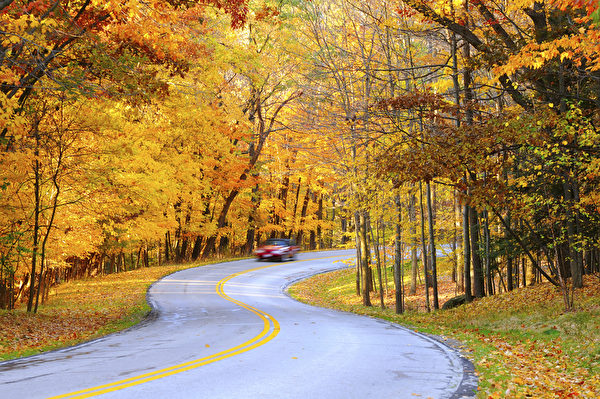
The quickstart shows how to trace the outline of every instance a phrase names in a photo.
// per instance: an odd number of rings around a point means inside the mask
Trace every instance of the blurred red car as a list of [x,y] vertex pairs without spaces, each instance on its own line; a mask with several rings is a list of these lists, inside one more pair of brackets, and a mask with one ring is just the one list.
[[282,238],[272,238],[267,240],[253,252],[259,261],[265,259],[275,259],[281,261],[284,259],[294,259],[296,254],[301,249],[295,244],[294,240]]

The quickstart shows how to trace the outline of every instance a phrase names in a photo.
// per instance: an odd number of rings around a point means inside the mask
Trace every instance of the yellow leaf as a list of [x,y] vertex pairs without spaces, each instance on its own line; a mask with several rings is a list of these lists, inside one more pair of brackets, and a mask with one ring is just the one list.
[[520,385],[524,385],[525,383],[525,381],[520,377],[516,377],[512,380],[515,384]]

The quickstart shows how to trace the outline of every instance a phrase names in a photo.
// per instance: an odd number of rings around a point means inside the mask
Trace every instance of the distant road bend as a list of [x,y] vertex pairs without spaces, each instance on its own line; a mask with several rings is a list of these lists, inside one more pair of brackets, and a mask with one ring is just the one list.
[[340,261],[352,255],[353,251],[330,251],[317,253],[301,253],[294,262],[257,262],[251,259],[199,267],[177,272],[155,283],[149,291],[148,298],[155,310],[154,317],[131,329],[80,345],[40,355],[0,363],[0,398],[83,398],[97,396],[105,398],[344,398],[471,398],[476,385],[472,365],[454,350],[435,340],[388,322],[301,304],[285,295],[285,287],[298,279],[344,266]]

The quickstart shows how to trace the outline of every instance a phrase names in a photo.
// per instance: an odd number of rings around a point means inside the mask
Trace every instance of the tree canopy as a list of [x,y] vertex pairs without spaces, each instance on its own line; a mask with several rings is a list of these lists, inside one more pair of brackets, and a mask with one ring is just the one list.
[[441,249],[454,258],[456,283],[469,299],[545,279],[564,289],[566,307],[572,306],[572,290],[582,285],[582,275],[599,270],[598,237],[600,164],[599,157],[600,29],[598,2],[573,0],[469,1],[374,0],[366,1],[111,1],[0,1],[0,220],[0,307],[11,308],[21,300],[33,311],[52,284],[71,277],[118,271],[152,263],[177,262],[213,256],[250,254],[258,242],[270,237],[294,238],[304,247],[314,249],[340,245],[357,247],[357,290],[370,305],[369,292],[385,278],[390,253],[399,261],[409,257],[415,282],[420,258],[434,309],[438,307],[436,255]]

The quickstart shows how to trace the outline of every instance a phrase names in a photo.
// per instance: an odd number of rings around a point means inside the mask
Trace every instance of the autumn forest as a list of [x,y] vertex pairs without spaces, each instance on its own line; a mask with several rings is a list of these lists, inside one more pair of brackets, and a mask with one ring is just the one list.
[[[141,1],[101,0],[0,0],[0,308],[11,310],[23,303],[33,313],[42,305],[51,287],[67,280],[109,274],[153,265],[249,255],[259,243],[270,237],[293,238],[305,251],[338,247],[356,248],[356,292],[369,307],[372,291],[383,293],[389,270],[396,288],[411,275],[411,292],[421,277],[427,288],[426,311],[442,307],[438,294],[438,258],[450,259],[452,279],[465,302],[539,282],[548,282],[561,289],[565,310],[574,306],[574,291],[584,285],[584,276],[600,272],[600,152],[600,19],[597,1],[571,0],[468,1],[402,0],[337,1],[272,0]],[[403,312],[403,289],[396,289],[396,312]]]

